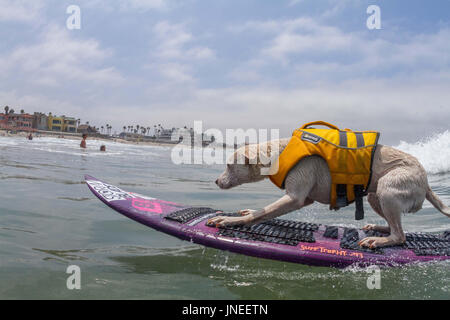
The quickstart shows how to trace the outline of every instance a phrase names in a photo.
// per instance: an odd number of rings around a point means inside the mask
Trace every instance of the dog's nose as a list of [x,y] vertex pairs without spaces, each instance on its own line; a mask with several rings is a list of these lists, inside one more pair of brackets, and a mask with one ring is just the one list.
[[215,184],[218,185],[218,179],[216,179]]

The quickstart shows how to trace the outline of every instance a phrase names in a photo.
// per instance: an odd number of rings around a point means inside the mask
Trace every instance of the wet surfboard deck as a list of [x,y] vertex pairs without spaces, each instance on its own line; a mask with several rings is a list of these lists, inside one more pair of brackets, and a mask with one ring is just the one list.
[[151,228],[187,241],[213,248],[256,257],[315,266],[325,266],[342,268],[351,265],[367,266],[372,265],[398,266],[410,263],[444,260],[450,259],[450,229],[440,234],[420,233],[406,233],[406,243],[400,246],[373,249],[361,248],[356,242],[367,236],[384,236],[380,233],[358,229],[295,221],[278,218],[250,226],[237,226],[218,228],[207,223],[210,218],[220,215],[236,216],[238,213],[229,213],[209,207],[193,207],[125,191],[118,187],[86,175],[84,180],[93,194],[109,207],[127,217]]

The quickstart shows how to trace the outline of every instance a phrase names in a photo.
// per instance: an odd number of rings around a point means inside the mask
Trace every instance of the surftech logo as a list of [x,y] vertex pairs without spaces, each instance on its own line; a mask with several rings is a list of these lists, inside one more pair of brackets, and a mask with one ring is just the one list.
[[136,198],[130,193],[126,192],[115,186],[98,181],[88,180],[85,182],[93,189],[97,192],[107,201],[125,200],[131,198]]

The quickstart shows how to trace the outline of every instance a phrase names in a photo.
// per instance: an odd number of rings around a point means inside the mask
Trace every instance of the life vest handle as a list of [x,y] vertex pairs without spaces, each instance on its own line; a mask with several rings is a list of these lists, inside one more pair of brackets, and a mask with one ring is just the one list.
[[340,129],[336,126],[331,124],[324,121],[312,121],[314,122],[310,122],[303,125],[300,129],[305,129],[309,127],[309,126],[316,125],[320,125],[327,126],[332,129],[338,130]]

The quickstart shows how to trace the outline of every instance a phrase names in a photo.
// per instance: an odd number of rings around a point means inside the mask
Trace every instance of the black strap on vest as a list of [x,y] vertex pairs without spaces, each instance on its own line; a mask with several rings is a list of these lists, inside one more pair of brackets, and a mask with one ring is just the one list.
[[[354,185],[355,203],[355,220],[362,220],[364,217],[363,199],[364,193],[364,186],[360,185]],[[336,208],[338,209],[344,207],[348,205],[347,190],[347,185],[341,184],[336,185],[336,193],[337,197],[336,202]],[[342,147],[348,147],[347,132],[345,131],[339,131],[339,145]],[[357,142],[357,147],[363,147],[365,144],[364,137],[362,133],[355,133],[356,138]]]
[[337,194],[336,203],[336,208],[340,208],[344,207],[348,205],[347,194],[347,186],[343,184],[340,184],[336,185],[336,196]]
[[364,186],[360,185],[355,185],[354,187],[355,201],[355,220],[362,220],[364,217],[363,198],[364,194]]
[[[336,208],[340,208],[344,207],[348,205],[347,193],[347,189],[346,185],[342,184],[338,184],[336,187],[336,193],[337,197],[336,202]],[[347,148],[346,147],[348,146],[347,133],[346,131],[339,131],[339,146]]]

